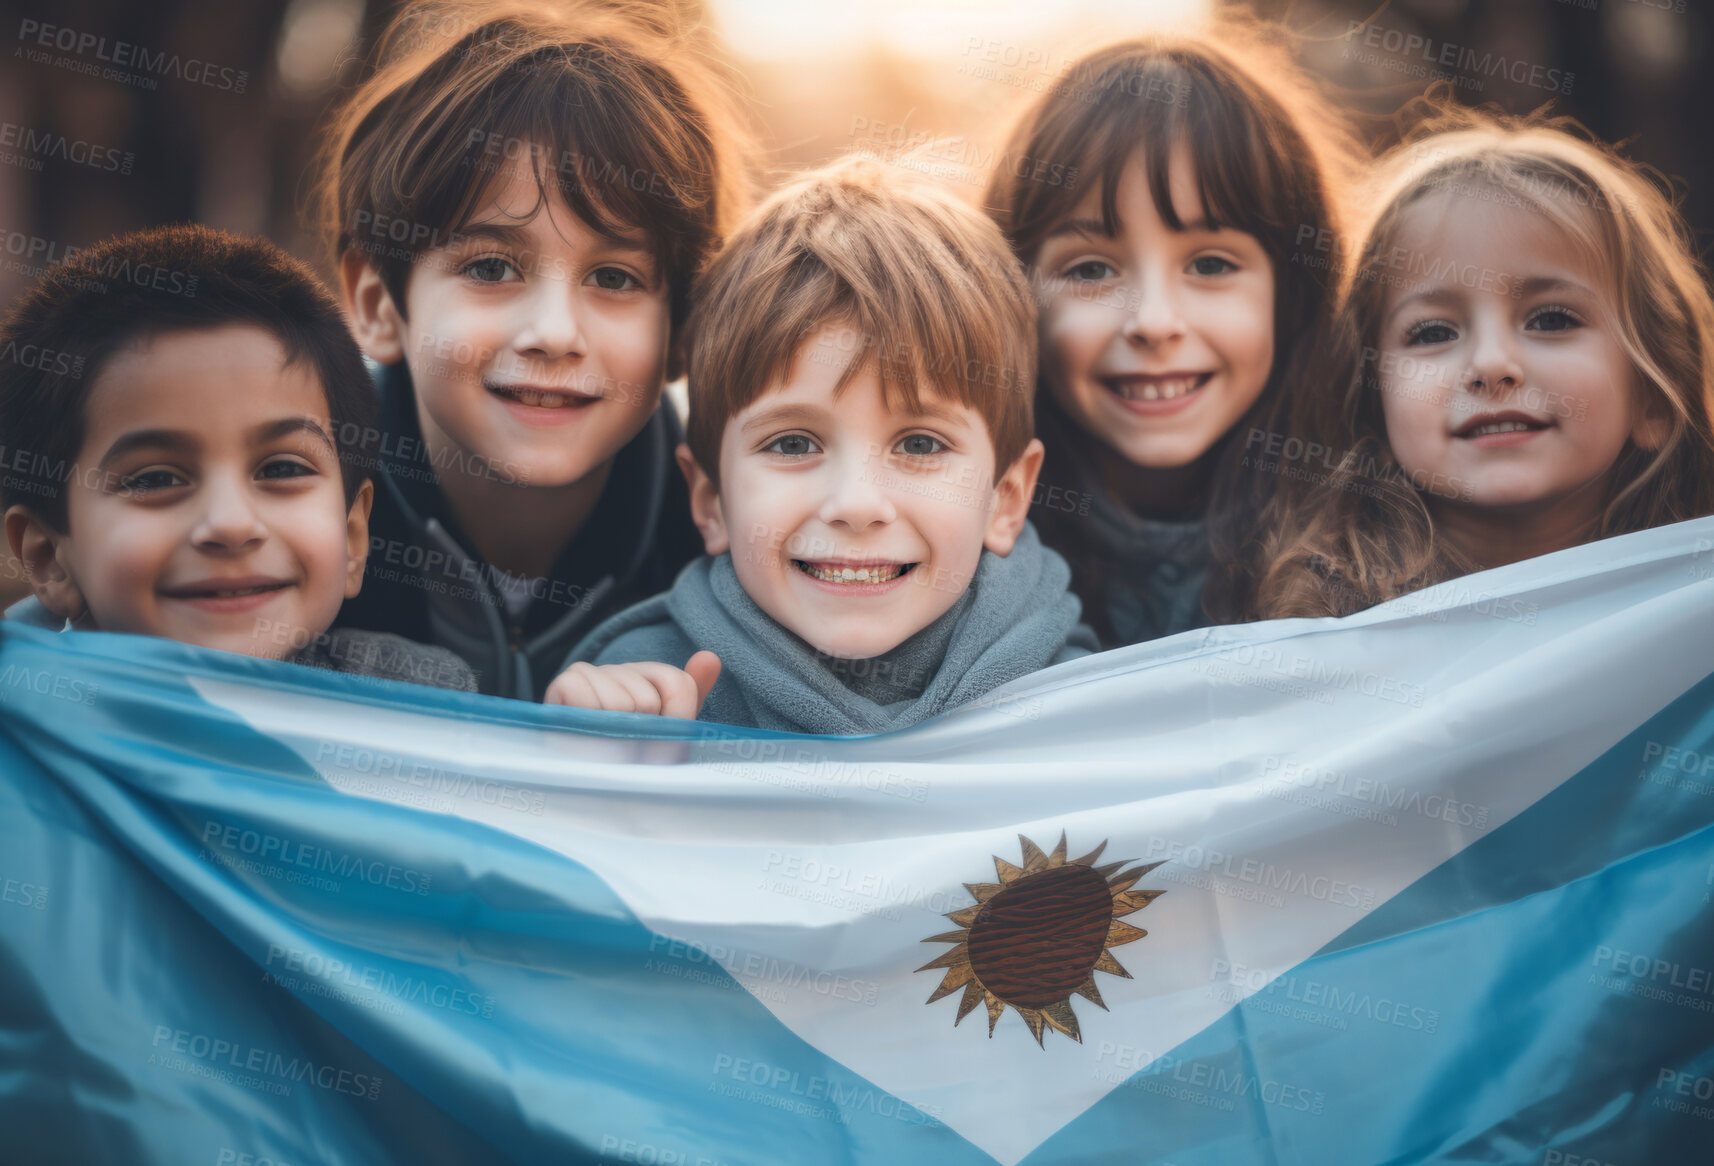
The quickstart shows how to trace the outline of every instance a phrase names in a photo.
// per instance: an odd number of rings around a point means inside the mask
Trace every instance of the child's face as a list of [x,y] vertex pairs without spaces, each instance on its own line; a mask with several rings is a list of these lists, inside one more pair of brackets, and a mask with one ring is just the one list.
[[1614,327],[1606,281],[1550,221],[1520,208],[1443,193],[1428,196],[1404,214],[1396,254],[1410,261],[1385,299],[1375,359],[1388,441],[1399,463],[1436,506],[1504,507],[1599,503],[1601,491],[1585,489],[1601,482],[1630,439],[1646,446],[1658,445],[1662,435],[1639,407],[1634,373]]
[[427,451],[442,478],[472,458],[474,471],[530,487],[568,486],[606,465],[648,420],[664,384],[670,329],[669,288],[645,237],[617,240],[598,234],[569,210],[555,190],[544,204],[530,171],[516,167],[496,181],[495,192],[453,244],[422,255],[411,272],[406,290],[407,320],[383,305],[379,336],[362,326],[363,304],[356,304],[360,336],[371,356],[386,363],[404,356],[413,379]]
[[848,329],[823,328],[798,349],[786,379],[728,420],[721,445],[719,493],[684,449],[679,456],[691,481],[693,509],[710,555],[730,550],[740,584],[764,612],[819,651],[841,658],[866,659],[888,651],[944,614],[968,587],[984,548],[1007,555],[1023,522],[1041,455],[1038,441],[996,483],[993,445],[982,417],[967,407],[924,394],[921,415],[888,408],[871,359],[835,397],[834,388],[852,355]]
[[1163,221],[1151,197],[1140,150],[1127,163],[1116,191],[1119,234],[1102,235],[1099,185],[1093,184],[1071,218],[1059,225],[1040,247],[1035,265],[1043,299],[1040,327],[1041,365],[1048,389],[1073,420],[1132,464],[1158,469],[1187,465],[1208,452],[1256,400],[1267,381],[1274,355],[1274,270],[1259,240],[1234,228],[1206,229],[1188,151],[1180,146],[1172,156],[1168,174],[1174,211],[1189,229],[1176,233]]
[[243,654],[279,658],[310,642],[331,624],[344,598],[357,594],[367,549],[368,483],[348,511],[324,391],[312,365],[302,360],[288,365],[281,342],[260,326],[238,325],[148,336],[116,353],[95,380],[85,405],[86,433],[68,489],[66,532],[51,534],[31,570],[39,597],[65,619],[86,615],[102,630],[151,635]]

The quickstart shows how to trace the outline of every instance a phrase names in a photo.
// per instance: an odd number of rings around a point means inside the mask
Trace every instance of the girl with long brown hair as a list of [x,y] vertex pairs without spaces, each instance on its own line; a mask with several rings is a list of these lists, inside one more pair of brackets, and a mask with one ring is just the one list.
[[1207,625],[1203,593],[1211,555],[1225,559],[1254,539],[1254,520],[1276,482],[1243,463],[1247,444],[1283,430],[1292,392],[1330,314],[1338,263],[1339,204],[1360,153],[1338,113],[1292,62],[1284,44],[1260,26],[1225,23],[1202,33],[1124,41],[1088,54],[1027,111],[1014,131],[987,193],[988,207],[1037,280],[1042,391],[1037,393],[1037,426],[1047,453],[1031,516],[1046,543],[1068,558],[1087,619],[1110,648]]

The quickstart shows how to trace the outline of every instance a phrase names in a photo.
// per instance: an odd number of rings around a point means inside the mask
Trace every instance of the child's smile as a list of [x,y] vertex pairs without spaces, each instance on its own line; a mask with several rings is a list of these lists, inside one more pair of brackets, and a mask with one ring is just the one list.
[[487,374],[482,377],[483,388],[504,402],[512,416],[523,424],[531,426],[558,426],[580,419],[580,414],[590,405],[603,399],[598,389],[592,392],[570,385],[556,385],[543,380],[533,382],[509,379]]
[[1214,374],[1210,372],[1182,373],[1117,375],[1101,377],[1102,382],[1134,412],[1141,416],[1157,416],[1170,415],[1190,406],[1194,395],[1206,387]]
[[1172,205],[1184,230],[1172,230],[1153,202],[1140,151],[1127,162],[1116,191],[1117,232],[1105,233],[1099,189],[1094,187],[1072,215],[1043,241],[1034,263],[1043,296],[1040,329],[1043,379],[1058,403],[1076,423],[1134,466],[1157,468],[1183,467],[1210,452],[1259,396],[1272,368],[1274,349],[1274,271],[1260,241],[1245,232],[1206,224],[1189,156],[1180,148],[1170,167]]
[[[982,418],[969,408],[924,393],[919,414],[884,398],[876,362],[869,359],[836,391],[853,351],[839,342],[850,330],[825,326],[800,347],[783,382],[731,417],[723,432],[718,493],[686,451],[693,503],[710,554],[730,552],[740,584],[764,612],[817,650],[838,658],[865,659],[887,652],[946,613],[969,586],[985,548],[1009,553],[1013,535],[998,510],[993,446]],[[1033,472],[1035,454],[1028,454],[1001,477]]]
[[598,233],[571,213],[552,184],[545,197],[527,166],[498,174],[492,195],[446,247],[424,255],[411,270],[399,340],[411,373],[428,456],[443,477],[452,465],[502,468],[506,479],[532,487],[566,486],[600,471],[657,404],[663,384],[670,324],[667,285],[643,236],[614,237]]
[[910,572],[918,564],[868,561],[830,560],[807,561],[793,558],[794,565],[805,574],[840,593],[847,590],[857,593],[875,594],[884,592]]
[[1409,208],[1401,224],[1398,252],[1424,274],[1400,282],[1384,303],[1375,355],[1388,440],[1400,465],[1443,521],[1463,509],[1540,514],[1546,509],[1573,526],[1593,522],[1607,501],[1603,483],[1628,442],[1656,441],[1639,402],[1634,371],[1613,325],[1607,286],[1572,241],[1538,215],[1515,207],[1434,192]]
[[275,336],[252,324],[153,335],[122,350],[103,368],[86,405],[87,428],[67,502],[67,529],[56,552],[71,586],[60,590],[59,614],[74,618],[83,609],[102,630],[153,635],[244,654],[281,657],[331,624],[343,600],[358,591],[367,550],[368,484],[348,512],[338,454],[328,429],[326,396],[308,360],[289,361]]

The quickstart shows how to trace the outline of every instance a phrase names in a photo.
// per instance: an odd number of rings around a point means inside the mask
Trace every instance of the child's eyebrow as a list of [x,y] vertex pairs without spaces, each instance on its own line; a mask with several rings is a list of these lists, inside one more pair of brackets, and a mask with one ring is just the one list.
[[749,432],[784,423],[797,423],[806,424],[823,420],[827,414],[825,410],[807,405],[791,404],[776,407],[758,414],[743,423],[740,428],[741,432]]
[[[1064,220],[1049,232],[1045,238],[1050,239],[1069,234],[1078,234],[1094,238],[1109,239],[1115,237],[1100,220],[1084,218]],[[1200,232],[1217,234],[1225,229],[1205,218],[1181,221],[1181,233]]]
[[471,225],[454,232],[454,242],[462,242],[466,240],[491,240],[509,246],[521,249],[527,248],[531,240],[528,232],[523,226],[493,223]]
[[1589,290],[1581,284],[1574,281],[1559,277],[1540,276],[1524,279],[1517,284],[1520,296],[1527,298],[1541,293],[1569,291],[1576,292],[1585,292]]
[[1114,237],[1106,228],[1104,223],[1097,219],[1075,218],[1062,221],[1047,233],[1046,239],[1051,239],[1070,234],[1079,234],[1096,238],[1110,238]]
[[259,426],[253,430],[253,444],[265,444],[296,433],[306,433],[320,440],[331,451],[337,453],[337,446],[329,434],[315,419],[307,417],[282,418]]
[[1419,302],[1434,305],[1456,304],[1460,298],[1456,290],[1443,286],[1436,286],[1417,290],[1399,300],[1387,315],[1388,321],[1401,314],[1405,309]]
[[[533,242],[531,234],[524,225],[497,223],[482,223],[464,227],[455,233],[455,242],[488,239],[519,250],[530,250]],[[597,230],[597,234],[604,240],[642,254],[653,254],[646,238],[637,232],[617,232]]]
[[915,410],[911,411],[910,420],[922,419],[942,421],[950,425],[961,425],[967,423],[970,419],[968,410],[961,407],[949,407],[924,399]]
[[197,442],[194,437],[186,432],[162,429],[134,430],[122,435],[111,444],[101,458],[98,466],[103,467],[136,449],[159,449],[175,452],[183,452],[196,448]]

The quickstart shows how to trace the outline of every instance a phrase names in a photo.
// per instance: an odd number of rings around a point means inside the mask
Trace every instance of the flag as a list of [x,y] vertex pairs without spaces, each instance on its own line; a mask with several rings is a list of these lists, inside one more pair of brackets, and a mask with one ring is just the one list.
[[912,730],[866,738],[821,738],[519,703],[335,674],[132,636],[0,628],[0,1129],[7,1162],[166,1162],[240,1166],[598,1161],[715,1166],[744,1163],[1654,1163],[1709,1160],[1714,1108],[1714,519],[1610,539],[1447,583],[1344,619],[1278,621],[1202,630],[1049,668]]

